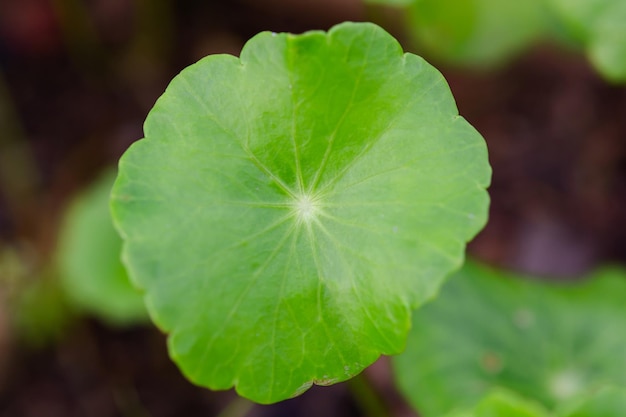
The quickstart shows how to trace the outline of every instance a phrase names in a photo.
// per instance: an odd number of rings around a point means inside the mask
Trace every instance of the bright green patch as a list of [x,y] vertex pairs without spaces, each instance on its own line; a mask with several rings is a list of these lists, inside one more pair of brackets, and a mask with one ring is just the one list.
[[112,197],[113,216],[124,239],[124,258],[132,279],[146,291],[149,308],[158,326],[170,333],[169,351],[186,376],[196,383],[214,389],[236,388],[240,394],[261,403],[275,402],[301,393],[313,384],[330,384],[353,377],[382,354],[396,354],[403,349],[413,309],[434,295],[447,273],[461,265],[466,244],[486,222],[490,173],[484,140],[458,113],[447,84],[440,73],[416,55],[404,54],[395,39],[374,24],[344,23],[327,33],[316,31],[301,35],[262,33],[249,40],[238,58],[227,55],[210,56],[191,66],[174,79],[146,119],[145,138],[134,144],[123,157]]
[[549,417],[548,413],[544,408],[537,404],[527,400],[510,391],[499,388],[496,388],[484,397],[476,406],[473,410],[454,412],[444,417]]
[[398,381],[409,399],[426,417],[437,416],[457,408],[473,407],[478,399],[494,387],[501,386],[537,401],[552,409],[608,383],[626,386],[626,305],[623,300],[626,293],[626,271],[616,269],[599,271],[583,283],[560,286],[531,281],[469,263],[445,286],[437,299],[414,314],[413,327],[406,352],[395,359]]
[[621,417],[626,416],[626,387],[604,386],[593,393],[574,400],[573,406],[565,407],[565,411],[560,413],[559,416],[568,417]]

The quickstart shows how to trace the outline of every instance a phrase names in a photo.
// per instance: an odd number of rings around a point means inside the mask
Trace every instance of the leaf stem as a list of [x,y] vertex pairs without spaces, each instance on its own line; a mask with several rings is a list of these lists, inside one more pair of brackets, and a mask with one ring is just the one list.
[[237,397],[232,401],[219,413],[217,417],[245,417],[254,406],[256,404],[245,398],[241,397]]
[[364,412],[367,417],[392,417],[386,406],[363,372],[346,382],[351,393],[359,408]]

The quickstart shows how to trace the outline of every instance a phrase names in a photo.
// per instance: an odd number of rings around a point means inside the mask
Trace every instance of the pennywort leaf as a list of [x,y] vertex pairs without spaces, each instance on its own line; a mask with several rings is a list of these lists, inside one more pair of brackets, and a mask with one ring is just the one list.
[[617,268],[598,271],[582,283],[557,285],[532,281],[469,262],[461,271],[451,278],[436,300],[415,313],[413,319],[414,329],[410,335],[406,351],[394,360],[398,382],[410,401],[426,417],[441,415],[456,408],[474,407],[478,399],[495,387],[503,387],[554,410],[605,385],[626,386],[626,337],[626,312],[623,300],[626,293],[626,272]]
[[187,68],[173,80],[145,122],[145,138],[134,144],[121,159],[119,175],[112,194],[112,212],[124,242],[124,259],[131,277],[145,291],[152,319],[169,334],[169,353],[192,382],[214,389],[236,388],[241,395],[265,404],[298,395],[313,384],[329,384],[351,378],[381,355],[401,352],[410,324],[410,311],[434,295],[447,273],[461,265],[465,244],[486,222],[490,173],[484,140],[458,113],[447,84],[440,73],[418,56],[403,53],[397,41],[375,24],[343,23],[326,32],[316,31],[298,35],[263,32],[247,42],[239,58],[227,55],[210,56]]

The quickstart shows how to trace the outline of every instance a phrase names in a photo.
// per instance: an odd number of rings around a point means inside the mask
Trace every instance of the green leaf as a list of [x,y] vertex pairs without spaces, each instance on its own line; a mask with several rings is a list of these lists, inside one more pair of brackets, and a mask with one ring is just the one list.
[[125,241],[124,258],[131,276],[146,292],[151,316],[170,336],[168,350],[189,380],[212,389],[235,387],[240,394],[260,403],[274,402],[299,394],[313,384],[330,384],[353,377],[382,354],[396,354],[404,347],[412,309],[434,295],[446,274],[462,263],[465,244],[485,224],[490,173],[483,138],[459,115],[447,85],[441,74],[417,56],[403,53],[398,43],[378,26],[366,23],[344,23],[327,32],[313,31],[301,35],[261,33],[246,43],[240,59],[227,55],[209,56],[184,70],[174,79],[145,120],[145,138],[132,145],[120,162],[120,172],[112,194],[112,214]]
[[480,402],[476,408],[474,413],[476,417],[547,417],[547,411],[537,404],[527,400],[506,390],[496,389]]
[[446,414],[446,417],[548,417],[547,411],[538,404],[531,402],[512,392],[501,388],[495,388],[479,402],[473,410],[469,411],[458,411],[450,414]]
[[586,49],[590,60],[599,72],[610,81],[617,82],[626,82],[626,23],[626,3],[622,0],[551,0],[550,4],[569,30],[573,38],[577,39]]
[[493,0],[414,0],[409,10],[409,26],[418,44],[428,54],[455,64],[476,67],[491,67],[504,64],[542,37],[548,26],[549,18],[542,0],[511,1]]
[[626,415],[626,388],[613,386],[604,386],[595,392],[574,402],[575,406],[565,408],[568,410],[557,414],[562,417],[622,417]]
[[626,338],[626,305],[623,298],[626,293],[626,272],[620,269],[601,270],[579,284],[559,285],[537,282],[469,263],[444,287],[437,299],[414,314],[414,328],[409,337],[407,350],[394,361],[398,382],[410,401],[427,417],[440,415],[457,407],[471,407],[494,386],[501,386],[553,408],[601,385],[610,383],[626,386]]
[[136,323],[147,319],[147,314],[141,294],[131,284],[120,258],[122,242],[113,226],[109,211],[109,195],[116,173],[111,169],[105,173],[92,185],[80,195],[76,199],[68,209],[60,235],[57,255],[62,285],[67,296],[77,307],[95,315],[111,324],[122,325]]
[[523,398],[517,394],[499,387],[494,389],[484,398],[478,404],[473,410],[457,411],[448,414],[444,417],[548,417],[552,416],[559,417],[623,417],[626,413],[626,389],[612,386],[605,386],[590,394],[577,397],[561,410],[555,413],[549,413],[540,405]]

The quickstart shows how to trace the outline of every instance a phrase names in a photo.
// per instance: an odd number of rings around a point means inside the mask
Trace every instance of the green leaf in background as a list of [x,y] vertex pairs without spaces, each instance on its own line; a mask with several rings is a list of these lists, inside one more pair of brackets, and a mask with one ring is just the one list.
[[144,321],[148,318],[141,294],[131,284],[120,259],[122,241],[112,225],[109,209],[109,195],[116,174],[112,170],[107,172],[77,198],[68,209],[62,229],[57,254],[63,288],[68,297],[77,307],[95,315],[112,324],[121,325]]
[[495,388],[480,401],[473,410],[457,411],[445,415],[445,417],[621,417],[626,416],[626,389],[608,386],[604,386],[591,394],[578,396],[567,405],[558,411],[550,413],[543,407],[501,387]]
[[495,388],[480,401],[473,410],[467,411],[451,412],[444,417],[549,417],[548,413],[544,408],[537,404],[529,401],[510,391],[500,388]]
[[145,138],[134,144],[123,157],[112,197],[113,218],[125,241],[124,258],[132,279],[146,291],[148,306],[157,324],[170,334],[169,353],[191,381],[216,390],[235,386],[239,394],[261,403],[276,402],[301,393],[313,384],[329,384],[351,378],[382,355],[402,351],[410,324],[411,310],[435,294],[444,277],[462,263],[466,241],[474,236],[486,221],[490,173],[485,144],[480,135],[460,116],[443,76],[418,56],[403,53],[399,44],[378,26],[367,23],[343,23],[326,32],[316,31],[300,35],[261,33],[248,42],[238,58],[227,55],[210,56],[187,68],[173,80],[145,122]]
[[552,409],[605,384],[626,385],[626,270],[608,269],[597,272],[580,284],[558,285],[531,281],[469,262],[461,271],[451,278],[436,300],[415,313],[406,352],[394,359],[398,382],[410,401],[425,417],[438,416],[457,408],[471,407],[493,387],[501,386],[518,393],[526,398],[538,401]]
[[602,75],[613,82],[626,82],[626,1],[620,0],[549,0],[556,13],[561,18],[573,37],[586,48],[589,58],[593,64]]
[[408,11],[408,23],[419,47],[423,48],[428,54],[455,64],[486,68],[503,64],[521,52],[544,35],[547,27],[548,17],[542,0],[509,1],[495,0],[414,0]]
[[577,399],[573,402],[575,406],[566,407],[567,411],[561,412],[557,415],[564,417],[621,417],[626,416],[626,387],[606,386],[601,388],[592,394]]

